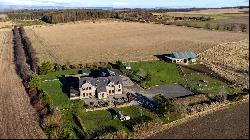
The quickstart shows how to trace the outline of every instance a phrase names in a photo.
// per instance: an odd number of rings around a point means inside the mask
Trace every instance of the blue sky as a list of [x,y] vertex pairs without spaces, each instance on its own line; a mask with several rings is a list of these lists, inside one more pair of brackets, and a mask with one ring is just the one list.
[[201,7],[221,7],[236,6],[249,5],[249,0],[0,0],[0,6],[12,5],[16,5],[37,6],[55,6],[76,7],[113,7],[122,8],[126,7],[133,8],[146,8],[161,7],[180,8]]

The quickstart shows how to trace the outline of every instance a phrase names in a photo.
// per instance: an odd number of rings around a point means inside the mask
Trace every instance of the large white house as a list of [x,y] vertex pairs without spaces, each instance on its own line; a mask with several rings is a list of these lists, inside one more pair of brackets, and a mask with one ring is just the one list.
[[111,76],[107,77],[100,77],[96,78],[90,77],[83,77],[79,79],[79,86],[77,90],[71,90],[70,94],[70,98],[71,100],[80,99],[96,98],[101,99],[105,99],[111,96],[119,94],[122,94],[122,81],[120,77],[118,76]]

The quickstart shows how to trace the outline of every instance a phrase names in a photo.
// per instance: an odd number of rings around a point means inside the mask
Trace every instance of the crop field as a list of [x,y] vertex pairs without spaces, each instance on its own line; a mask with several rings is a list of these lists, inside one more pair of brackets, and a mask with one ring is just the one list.
[[0,30],[0,88],[0,139],[15,139],[19,138],[24,139],[31,139],[46,138],[46,136],[43,132],[39,125],[36,121],[37,117],[34,108],[30,104],[30,100],[18,75],[16,74],[14,61],[12,41],[12,35],[11,31],[4,31]]
[[221,44],[206,51],[200,54],[199,55],[200,60],[209,67],[216,72],[220,74],[224,77],[232,81],[235,81],[236,83],[237,84],[245,86],[249,86],[249,40],[244,40],[237,42],[227,43]]
[[154,24],[133,23],[121,22],[103,22],[101,23],[89,23],[65,24],[48,26],[38,27],[27,27],[26,29],[31,40],[38,54],[40,61],[45,60],[49,60],[53,62],[64,64],[71,63],[73,64],[95,62],[105,62],[109,61],[112,62],[120,59],[124,61],[132,61],[156,59],[155,55],[167,53],[173,51],[180,51],[191,50],[198,53],[211,48],[216,45],[224,42],[237,41],[248,38],[248,35],[243,33],[237,33],[217,31],[211,31],[199,29],[194,29],[183,27],[158,25]]

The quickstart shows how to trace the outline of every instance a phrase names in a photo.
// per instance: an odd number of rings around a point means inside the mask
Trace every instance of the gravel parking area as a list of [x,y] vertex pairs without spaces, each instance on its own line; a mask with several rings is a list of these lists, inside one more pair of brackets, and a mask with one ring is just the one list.
[[158,94],[162,94],[163,95],[167,98],[171,98],[182,97],[194,94],[194,93],[190,91],[179,85],[175,84],[173,85],[167,85],[157,86],[153,87],[145,92],[146,93],[145,95],[150,97]]
[[149,138],[150,139],[249,139],[249,102],[233,106],[229,108],[215,112],[206,116],[202,117],[169,129],[155,135]]

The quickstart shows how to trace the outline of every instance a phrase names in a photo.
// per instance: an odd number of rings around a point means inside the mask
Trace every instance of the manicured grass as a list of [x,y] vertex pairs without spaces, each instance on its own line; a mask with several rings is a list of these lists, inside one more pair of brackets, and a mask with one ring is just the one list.
[[[207,94],[217,94],[221,92],[231,93],[238,92],[239,92],[238,89],[235,89],[231,88],[225,83],[213,77],[211,77],[207,75],[199,73],[194,74],[188,75],[186,77],[188,81],[188,84],[190,84],[190,86],[200,92]],[[206,84],[200,81],[201,80],[209,81],[208,82],[208,84]],[[200,87],[199,85],[200,83]],[[206,85],[208,86],[205,86]]]
[[57,78],[62,76],[63,75],[72,75],[70,74],[74,75],[72,74],[78,74],[78,71],[83,69],[69,69],[67,70],[63,70],[47,73],[49,74],[44,75],[40,75],[40,76],[42,79],[43,80],[50,80],[57,79]]
[[168,63],[161,61],[146,61],[144,62],[139,62],[131,63],[132,70],[133,69],[139,69],[137,70],[142,71],[145,73],[149,73],[151,76],[151,80],[147,82],[146,87],[152,87],[156,85],[163,85],[176,83],[181,84],[183,83],[183,80],[176,66],[176,64]]
[[[112,113],[107,110],[102,110],[102,111],[84,112],[78,114],[81,118],[86,128],[89,132],[95,129],[100,128],[106,126],[112,126],[116,128],[118,130],[123,130],[127,131],[127,129],[123,124],[118,118],[114,119],[112,117]],[[154,120],[160,121],[160,120],[157,115],[144,109],[140,110],[140,108],[136,106],[131,106],[129,107],[125,107],[117,109],[113,109],[118,113],[118,111],[122,111],[122,113],[131,117],[131,119],[138,117],[142,116],[140,115],[145,115],[149,117]]]

